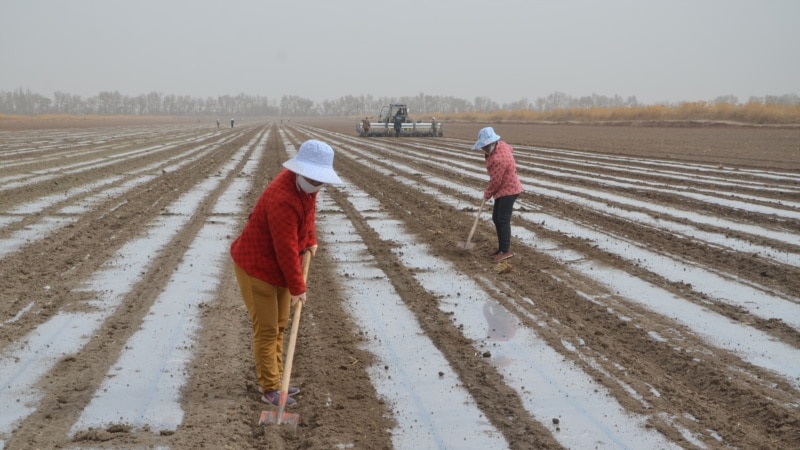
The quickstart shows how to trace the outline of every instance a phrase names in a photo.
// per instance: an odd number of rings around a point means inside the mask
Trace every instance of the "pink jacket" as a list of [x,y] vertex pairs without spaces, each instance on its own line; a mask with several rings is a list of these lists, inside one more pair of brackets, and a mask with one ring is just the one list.
[[513,148],[508,144],[502,140],[497,142],[494,151],[489,155],[485,157],[487,170],[490,178],[489,183],[484,194],[484,199],[497,198],[521,193],[523,189],[517,173],[515,160],[513,156]]

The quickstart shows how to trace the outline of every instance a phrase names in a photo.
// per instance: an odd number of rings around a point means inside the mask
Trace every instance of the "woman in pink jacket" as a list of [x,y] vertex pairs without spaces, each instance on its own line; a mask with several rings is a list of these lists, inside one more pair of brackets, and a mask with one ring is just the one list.
[[492,220],[495,225],[498,242],[498,248],[489,256],[495,261],[500,261],[510,258],[515,255],[510,251],[511,229],[511,217],[514,203],[523,189],[517,173],[515,160],[513,156],[513,148],[501,139],[495,132],[492,127],[485,127],[479,131],[477,140],[471,149],[475,150],[480,149],[484,152],[487,170],[490,178],[489,183],[484,193],[484,200],[494,198]]

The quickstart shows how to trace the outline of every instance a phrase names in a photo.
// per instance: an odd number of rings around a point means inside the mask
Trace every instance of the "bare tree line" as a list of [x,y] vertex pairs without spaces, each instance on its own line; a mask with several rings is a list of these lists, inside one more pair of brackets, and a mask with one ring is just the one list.
[[[484,113],[503,110],[512,111],[525,110],[543,112],[566,109],[638,107],[642,106],[635,96],[624,97],[616,95],[610,97],[596,94],[589,96],[573,97],[559,91],[530,102],[526,97],[511,103],[500,104],[487,97],[480,96],[471,101],[457,97],[420,94],[393,98],[368,95],[349,95],[319,103],[299,96],[283,96],[278,100],[256,95],[239,94],[235,96],[225,95],[202,98],[153,92],[131,97],[116,92],[105,91],[88,98],[58,91],[51,98],[20,88],[11,92],[0,91],[0,113],[33,115],[50,114],[142,115],[247,117],[260,116],[375,116],[383,105],[391,103],[407,103],[413,114],[449,114],[473,112]],[[787,105],[800,105],[800,98],[796,93],[779,96],[751,97],[747,103]],[[712,104],[739,104],[738,98],[732,95],[713,98]]]

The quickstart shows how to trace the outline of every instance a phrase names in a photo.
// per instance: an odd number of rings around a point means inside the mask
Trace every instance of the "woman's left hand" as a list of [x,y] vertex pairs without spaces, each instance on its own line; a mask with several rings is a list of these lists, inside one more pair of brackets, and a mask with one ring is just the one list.
[[301,302],[304,304],[307,298],[306,293],[302,293],[302,294],[296,296],[294,295],[291,296],[290,301],[291,306],[295,306],[297,302]]
[[318,247],[319,246],[315,244],[315,245],[309,247],[304,250],[304,252],[307,251],[311,252],[311,255],[314,256]]

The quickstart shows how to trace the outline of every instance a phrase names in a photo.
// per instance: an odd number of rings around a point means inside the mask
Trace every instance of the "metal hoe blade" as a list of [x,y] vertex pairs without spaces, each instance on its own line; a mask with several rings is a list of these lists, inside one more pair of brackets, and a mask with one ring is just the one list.
[[466,242],[461,242],[456,245],[462,249],[469,250],[475,247],[475,244],[470,242],[475,231],[482,211],[486,201],[485,197],[482,201],[480,206],[477,212],[475,220],[472,227],[470,231]]
[[295,428],[298,426],[300,417],[299,414],[284,412],[269,411],[263,410],[258,425],[269,424],[275,424],[279,425],[283,424],[290,425]]

